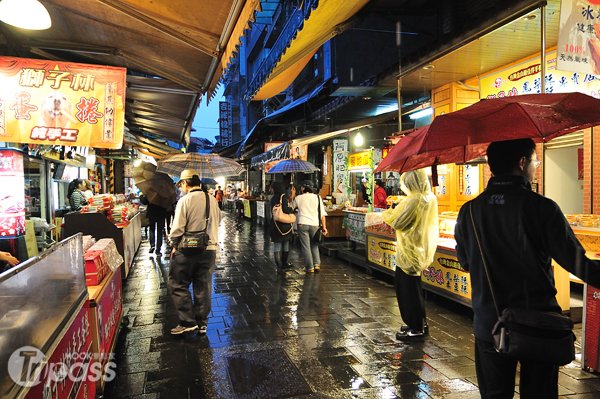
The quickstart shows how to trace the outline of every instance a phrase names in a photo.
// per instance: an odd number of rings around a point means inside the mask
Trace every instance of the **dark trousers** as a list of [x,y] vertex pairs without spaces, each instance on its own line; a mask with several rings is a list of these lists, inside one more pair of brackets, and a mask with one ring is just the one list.
[[479,388],[482,399],[496,399],[513,398],[515,389],[515,380],[517,363],[520,363],[520,399],[556,399],[558,395],[558,366],[528,361],[519,361],[497,353],[492,342],[475,339],[475,351],[476,371]]
[[163,240],[163,236],[165,225],[165,218],[149,218],[149,239],[151,247],[155,247],[157,251],[161,251]]
[[223,202],[218,202],[219,209],[222,211],[223,209]]
[[421,284],[421,276],[408,276],[400,267],[396,267],[395,274],[395,283],[397,300],[402,319],[411,330],[418,331],[423,331],[423,325],[426,317],[423,294]]
[[[187,327],[197,325],[201,327],[208,325],[208,318],[211,311],[212,276],[216,260],[216,250],[207,250],[203,253],[198,255],[188,256],[179,251],[174,252],[169,265],[169,271],[168,284],[174,303],[179,315],[180,325]],[[192,284],[193,300],[190,291],[190,284]]]

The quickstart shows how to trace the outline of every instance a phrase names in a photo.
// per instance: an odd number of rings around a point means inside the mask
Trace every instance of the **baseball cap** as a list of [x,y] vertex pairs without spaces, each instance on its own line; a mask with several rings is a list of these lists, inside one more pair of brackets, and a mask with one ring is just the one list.
[[182,180],[190,179],[194,176],[199,176],[199,174],[196,170],[192,169],[186,169],[181,172],[180,179],[177,183],[176,185],[179,186],[181,185]]
[[301,184],[301,187],[304,187],[308,188],[313,189],[313,185],[312,181],[308,180],[304,180]]

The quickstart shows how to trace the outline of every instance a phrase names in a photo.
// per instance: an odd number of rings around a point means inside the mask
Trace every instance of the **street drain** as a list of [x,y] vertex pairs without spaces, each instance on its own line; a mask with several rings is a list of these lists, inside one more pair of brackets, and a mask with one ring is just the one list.
[[298,369],[282,349],[267,350],[245,353],[227,357],[228,371],[230,380],[236,399],[253,399],[257,398],[274,399],[302,395],[307,395],[313,393],[310,387]]

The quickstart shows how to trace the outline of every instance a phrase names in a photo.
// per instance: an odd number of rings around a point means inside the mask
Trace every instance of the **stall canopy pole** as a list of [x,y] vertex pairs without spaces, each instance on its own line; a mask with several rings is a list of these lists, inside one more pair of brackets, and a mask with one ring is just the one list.
[[545,49],[546,45],[545,28],[545,6],[540,6],[541,22],[541,78],[541,94],[545,94],[545,78],[546,64]]
[[397,88],[398,116],[398,132],[402,131],[402,124],[401,95],[401,54],[400,50],[401,46],[401,23],[397,21],[396,32],[396,44],[398,49],[399,69],[398,71]]

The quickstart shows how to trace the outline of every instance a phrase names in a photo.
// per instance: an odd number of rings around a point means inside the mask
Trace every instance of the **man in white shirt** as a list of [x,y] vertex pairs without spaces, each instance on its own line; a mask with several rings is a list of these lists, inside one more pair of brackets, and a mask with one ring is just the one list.
[[[298,210],[297,224],[298,228],[298,234],[303,254],[305,265],[305,273],[312,273],[316,270],[320,270],[320,256],[318,243],[313,243],[313,237],[319,226],[320,221],[321,222],[324,235],[327,235],[326,222],[326,213],[320,196],[313,193],[313,183],[309,180],[304,180],[301,185],[302,195],[296,196],[295,188],[292,191],[292,202],[291,207]],[[322,220],[319,221],[319,208]]]
[[[200,333],[206,333],[208,320],[211,309],[212,277],[216,260],[216,252],[218,248],[218,230],[221,219],[221,212],[215,197],[208,195],[202,190],[198,172],[192,169],[186,169],[181,174],[180,180],[177,184],[185,194],[177,204],[169,238],[173,249],[169,269],[168,285],[179,315],[179,325],[171,330],[171,334],[176,335],[200,329]],[[180,250],[179,245],[184,232],[197,232],[205,229],[209,237],[208,245],[204,251],[192,249]],[[194,299],[193,304],[189,287],[192,283]],[[206,204],[209,205],[208,219],[206,219]]]

